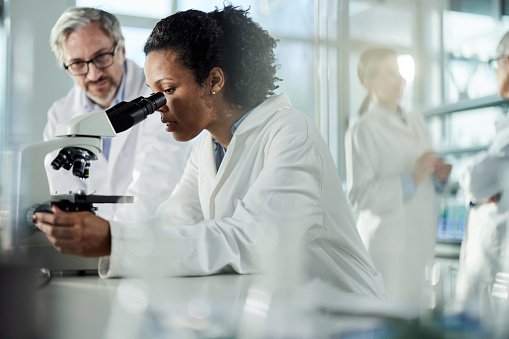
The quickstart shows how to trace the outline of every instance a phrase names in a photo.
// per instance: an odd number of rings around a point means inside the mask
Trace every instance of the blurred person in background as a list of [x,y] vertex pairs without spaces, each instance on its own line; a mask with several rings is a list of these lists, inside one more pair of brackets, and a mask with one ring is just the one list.
[[357,227],[365,245],[384,281],[388,297],[419,301],[422,282],[426,265],[433,258],[438,224],[438,214],[436,210],[435,191],[443,189],[451,170],[451,165],[447,164],[433,151],[428,136],[425,121],[421,115],[405,112],[399,104],[403,92],[404,78],[400,75],[396,51],[385,48],[374,48],[366,51],[361,55],[358,65],[358,77],[368,93],[359,111],[360,118],[348,129],[345,137],[347,181],[347,195],[356,215],[358,214]]
[[[153,30],[144,48],[146,54],[145,71],[147,83],[154,92],[164,92],[167,104],[159,109],[166,130],[178,141],[192,140],[204,130],[208,132],[197,144],[192,153],[181,180],[170,198],[159,206],[158,215],[137,224],[108,221],[88,212],[66,213],[54,208],[54,214],[36,213],[36,224],[58,251],[84,256],[102,256],[98,272],[103,278],[137,275],[141,273],[157,275],[204,275],[228,272],[247,274],[264,272],[271,261],[281,261],[285,267],[297,263],[303,267],[303,280],[319,278],[345,292],[376,296],[384,295],[383,283],[362,243],[341,185],[341,181],[328,147],[315,124],[302,113],[292,108],[286,94],[275,95],[277,66],[274,51],[277,42],[241,9],[229,5],[209,13],[193,10],[178,12],[160,21]],[[281,246],[289,246],[302,254],[301,258],[290,256],[273,257]]]
[[[460,184],[465,192],[468,214],[464,236],[461,247],[457,287],[457,295],[462,305],[474,312],[487,312],[491,314],[492,307],[491,298],[497,272],[503,271],[509,272],[507,257],[507,223],[509,216],[509,199],[508,195],[509,183],[509,117],[506,116],[496,122],[496,134],[488,150],[478,153],[473,159],[460,178]],[[497,57],[489,62],[492,69],[496,72],[500,97],[509,99],[509,31],[501,39],[497,48]]]
[[[124,38],[118,20],[109,13],[96,8],[69,8],[59,18],[51,31],[50,44],[61,67],[65,69],[74,81],[75,85],[66,96],[54,102],[48,112],[47,122],[44,129],[43,140],[54,139],[56,127],[74,117],[96,110],[105,110],[123,101],[130,101],[140,96],[148,96],[151,92],[147,86],[143,70],[125,56]],[[89,179],[83,180],[72,175],[71,171],[52,169],[50,164],[59,151],[53,152],[46,157],[45,163],[49,181],[51,194],[67,194],[71,191],[83,190],[90,194],[115,195],[134,195],[134,204],[100,204],[97,214],[110,219],[116,210],[122,210],[121,216],[129,219],[154,213],[158,201],[167,198],[181,177],[191,147],[191,143],[179,143],[171,139],[162,131],[158,119],[154,116],[112,138],[103,138],[103,152],[97,155],[98,159],[91,162]]]

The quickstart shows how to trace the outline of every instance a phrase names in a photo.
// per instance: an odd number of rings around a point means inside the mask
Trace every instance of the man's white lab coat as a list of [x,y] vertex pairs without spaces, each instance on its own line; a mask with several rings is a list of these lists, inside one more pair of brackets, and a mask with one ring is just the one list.
[[[489,302],[496,274],[501,271],[509,272],[507,246],[507,224],[509,217],[509,118],[505,117],[497,123],[497,133],[489,149],[476,155],[463,174],[460,179],[460,184],[465,193],[467,204],[471,203],[478,204],[468,208],[468,216],[461,248],[457,287],[459,299],[466,304],[477,301],[479,296],[485,305]],[[498,202],[485,203],[496,194],[502,194]]]
[[411,173],[418,157],[431,148],[424,119],[418,114],[402,114],[406,122],[400,120],[383,107],[372,104],[367,112],[348,130],[345,138],[347,173],[347,195],[358,217],[357,226],[363,241],[377,268],[382,274],[388,296],[412,300],[419,300],[426,263],[434,257],[434,247],[436,240],[438,221],[435,203],[435,191],[431,176],[425,179],[417,188],[414,196],[404,202],[401,175]]
[[[98,160],[92,160],[90,168],[90,178],[83,180],[74,177],[71,172],[62,168],[57,171],[52,169],[50,164],[59,151],[53,152],[45,158],[45,163],[49,181],[51,194],[66,194],[70,191],[85,190],[90,194],[115,195],[134,195],[135,204],[124,205],[118,204],[97,204],[98,210],[97,214],[105,218],[110,219],[115,211],[119,210],[117,216],[122,220],[143,217],[152,214],[160,203],[168,198],[181,176],[191,149],[191,143],[182,143],[175,141],[173,137],[165,131],[164,125],[160,121],[160,115],[156,112],[142,122],[112,138],[108,161],[102,153],[98,155]],[[67,121],[76,116],[87,113],[80,98],[83,94],[82,89],[75,85],[66,96],[55,102],[48,111],[48,120],[44,130],[44,140],[54,139],[56,126]],[[126,60],[127,68],[124,75],[126,79],[124,97],[124,101],[130,101],[140,96],[150,96],[150,91],[146,85],[143,69],[139,68],[134,62]]]
[[[329,150],[315,125],[301,113],[291,109],[287,95],[272,96],[253,110],[237,128],[217,174],[212,139],[208,133],[195,147],[181,180],[170,198],[159,207],[159,216],[139,225],[111,222],[112,246],[111,256],[102,258],[99,270],[102,277],[110,277],[141,274],[170,275],[203,275],[232,271],[243,274],[258,273],[275,261],[281,262],[280,270],[297,262],[302,264],[304,277],[318,277],[336,285],[344,291],[374,295],[383,295],[383,283],[361,241],[341,186],[341,182]],[[288,258],[282,256],[291,252],[296,255]],[[152,232],[146,231],[149,225]]]

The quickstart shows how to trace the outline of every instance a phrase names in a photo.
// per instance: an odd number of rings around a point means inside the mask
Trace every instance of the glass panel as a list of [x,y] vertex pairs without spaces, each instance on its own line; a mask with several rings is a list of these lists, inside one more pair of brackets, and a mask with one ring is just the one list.
[[413,27],[413,12],[412,1],[408,5],[398,4],[391,4],[387,2],[381,2],[378,4],[372,1],[350,1],[350,33],[351,39],[374,43],[378,45],[400,46],[413,47],[413,33],[411,27]]
[[446,82],[447,102],[455,102],[461,99],[471,99],[497,94],[496,76],[488,68],[487,61],[495,55],[497,45],[505,26],[491,16],[451,11],[445,11],[444,16],[444,51],[447,57],[445,78]]
[[125,40],[126,50],[126,57],[131,60],[138,64],[140,67],[144,67],[145,55],[143,51],[144,46],[148,37],[153,29],[143,28],[122,26],[122,32],[124,36]]
[[428,119],[428,126],[433,144],[434,148],[439,152],[455,152],[466,151],[473,148],[482,148],[488,146],[495,134],[495,122],[503,116],[503,110],[499,107],[488,107],[485,108],[454,113],[449,115],[434,117]]
[[497,93],[497,87],[496,74],[489,69],[487,60],[469,59],[451,56],[448,65],[448,74],[446,75],[448,79],[448,84],[449,102],[456,102],[463,99],[473,99],[492,95]]
[[314,49],[312,43],[304,43],[292,41],[280,41],[276,49],[277,58],[277,62],[280,66],[276,75],[284,80],[279,83],[278,93],[286,92],[292,103],[292,106],[306,114],[313,120],[315,119],[315,104],[314,100],[315,94]]
[[13,159],[12,152],[8,152],[10,122],[6,112],[7,106],[5,98],[6,88],[6,67],[7,49],[6,32],[2,22],[0,25],[0,46],[2,46],[0,56],[0,101],[3,105],[0,105],[0,253],[4,250],[8,250],[8,245],[12,241],[11,237],[12,233],[9,226],[10,216],[10,211],[12,207],[12,191],[15,181],[12,173]]
[[[250,17],[270,33],[273,37],[282,36],[294,37],[301,39],[307,38],[312,40],[314,33],[314,2],[306,0],[263,0],[257,1],[243,0],[235,1],[234,5],[245,9],[249,9]],[[217,7],[222,10],[224,1],[220,0],[205,1],[199,0],[182,0],[177,2],[177,11],[186,10],[192,8],[204,11],[213,11]]]
[[160,18],[165,17],[171,14],[171,0],[143,0],[143,2],[136,1],[114,0],[76,0],[76,6],[83,7],[95,7],[115,14],[119,14],[137,16],[155,18]]

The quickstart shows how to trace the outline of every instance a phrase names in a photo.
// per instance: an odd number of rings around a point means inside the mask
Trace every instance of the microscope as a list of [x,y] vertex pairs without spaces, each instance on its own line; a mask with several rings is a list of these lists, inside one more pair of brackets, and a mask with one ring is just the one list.
[[126,203],[133,202],[133,197],[125,196],[108,196],[88,194],[82,191],[61,195],[50,195],[49,185],[44,164],[44,160],[47,154],[60,149],[57,157],[52,161],[51,165],[54,170],[64,169],[72,171],[73,175],[85,180],[88,178],[91,161],[97,160],[97,156],[102,150],[102,137],[113,137],[139,123],[166,103],[166,99],[162,93],[155,93],[148,97],[139,97],[129,102],[122,102],[105,111],[95,111],[78,116],[56,127],[56,139],[25,145],[19,153],[18,164],[17,198],[15,203],[14,222],[12,236],[15,245],[19,245],[39,266],[55,271],[78,271],[97,270],[98,258],[82,258],[77,256],[62,254],[55,250],[42,232],[38,231],[34,225],[32,217],[35,212],[45,211],[51,213],[51,205],[56,205],[64,211],[95,211],[94,203]]

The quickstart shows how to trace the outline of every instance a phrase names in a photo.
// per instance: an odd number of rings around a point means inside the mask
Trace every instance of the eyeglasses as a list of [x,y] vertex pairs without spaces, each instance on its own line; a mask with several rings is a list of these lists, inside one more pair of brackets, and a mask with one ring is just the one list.
[[80,61],[74,62],[68,65],[64,65],[64,67],[70,74],[75,76],[87,74],[89,71],[89,63],[93,63],[96,68],[100,70],[105,69],[109,67],[113,64],[114,60],[114,56],[117,51],[118,47],[118,43],[115,43],[115,46],[113,52],[104,53],[100,54],[93,58],[87,61]]
[[489,67],[492,71],[496,71],[498,67],[498,62],[501,60],[506,60],[508,56],[509,55],[503,55],[496,58],[492,59],[491,58],[488,62]]

